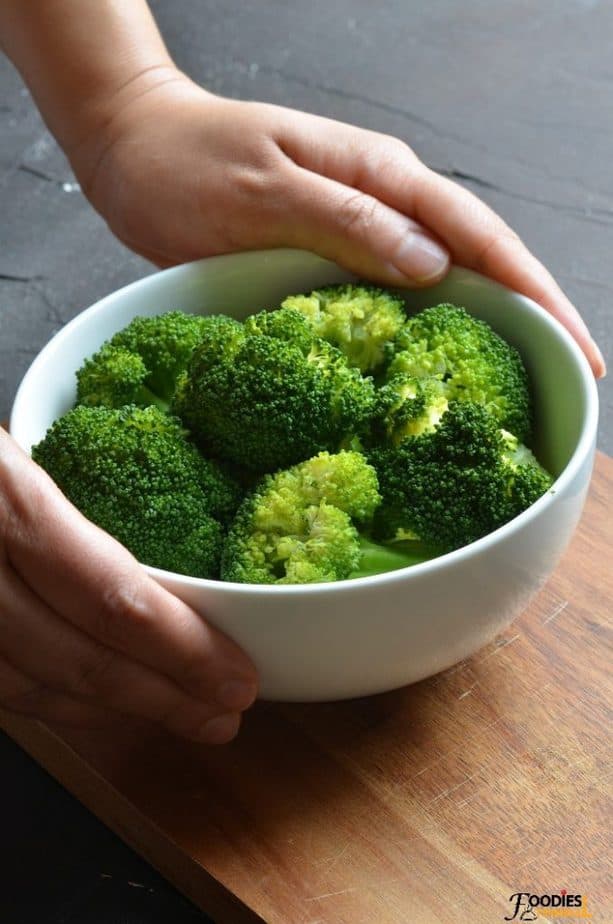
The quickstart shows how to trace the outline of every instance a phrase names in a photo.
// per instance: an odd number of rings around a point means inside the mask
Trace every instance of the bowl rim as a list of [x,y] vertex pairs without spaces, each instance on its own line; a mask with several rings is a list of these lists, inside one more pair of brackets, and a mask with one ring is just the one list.
[[[580,434],[570,459],[549,490],[521,514],[484,536],[466,545],[423,562],[380,574],[337,581],[305,584],[250,584],[195,577],[161,569],[141,563],[148,574],[165,582],[179,583],[186,587],[219,592],[221,588],[235,594],[264,595],[315,595],[323,593],[341,593],[404,581],[428,575],[448,566],[460,565],[466,560],[485,552],[498,542],[527,527],[553,503],[556,494],[564,491],[573,480],[588,456],[596,437],[599,406],[596,382],[586,358],[575,340],[559,321],[532,299],[472,270],[453,265],[445,279],[480,283],[497,289],[518,300],[529,312],[538,314],[540,321],[564,346],[579,370],[583,405],[586,410]],[[9,422],[9,431],[13,434],[19,432],[18,418],[29,378],[48,357],[49,353],[60,349],[65,338],[91,314],[102,312],[107,305],[137,289],[155,287],[160,276],[184,275],[206,265],[231,261],[248,253],[255,257],[265,258],[283,251],[288,255],[318,257],[311,252],[292,248],[276,248],[211,256],[154,272],[113,291],[81,311],[58,331],[43,347],[27,369],[15,394]],[[323,264],[332,262],[319,257]]]

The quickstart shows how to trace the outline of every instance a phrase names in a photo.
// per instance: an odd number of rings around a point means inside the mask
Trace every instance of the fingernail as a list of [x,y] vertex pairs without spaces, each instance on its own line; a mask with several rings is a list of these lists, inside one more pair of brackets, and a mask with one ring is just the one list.
[[251,706],[255,699],[257,694],[257,686],[255,682],[239,680],[229,680],[220,685],[217,692],[217,701],[224,707],[230,710],[237,711],[241,711]]
[[201,728],[197,736],[198,740],[204,743],[215,744],[220,744],[228,742],[237,734],[240,723],[240,716],[236,713],[227,713],[215,717],[208,720]]
[[440,245],[430,238],[418,232],[407,232],[402,245],[394,260],[394,265],[408,278],[419,283],[424,283],[442,276],[449,267],[449,255]]
[[605,361],[603,355],[595,341],[591,338],[591,343],[595,356],[595,376],[599,379],[605,377],[607,370]]

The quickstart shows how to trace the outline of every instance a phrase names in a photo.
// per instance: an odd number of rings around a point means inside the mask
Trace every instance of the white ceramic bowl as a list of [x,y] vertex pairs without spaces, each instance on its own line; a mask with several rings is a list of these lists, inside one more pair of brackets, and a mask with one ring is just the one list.
[[[391,573],[337,583],[300,586],[263,586],[234,584],[181,576],[151,568],[146,569],[161,583],[238,642],[250,654],[260,671],[262,698],[303,701],[341,699],[395,688],[431,675],[467,656],[493,638],[521,611],[552,570],[570,538],[581,514],[593,463],[598,409],[596,388],[586,360],[565,330],[533,302],[467,270],[454,269],[444,281],[433,288],[406,293],[408,304],[416,310],[447,300],[464,306],[489,323],[521,352],[532,380],[536,409],[537,455],[557,478],[551,491],[513,521],[468,546],[425,563]],[[101,343],[137,315],[152,315],[173,309],[199,313],[228,313],[240,318],[261,308],[274,306],[286,294],[352,278],[336,266],[303,251],[280,250],[216,257],[157,273],[115,292],[80,314],[54,337],[32,364],[18,391],[11,416],[11,433],[26,451],[41,439],[53,421],[72,406],[75,395],[74,372]]]

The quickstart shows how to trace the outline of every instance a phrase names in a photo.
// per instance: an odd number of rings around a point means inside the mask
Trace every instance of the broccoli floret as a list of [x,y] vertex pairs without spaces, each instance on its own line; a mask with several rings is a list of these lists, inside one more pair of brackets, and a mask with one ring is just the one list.
[[280,308],[275,310],[263,311],[245,318],[244,325],[245,332],[252,335],[261,335],[290,343],[301,350],[307,356],[314,342],[314,334],[306,319],[295,310],[287,308]]
[[225,526],[238,505],[241,494],[235,482],[214,463],[205,459],[187,439],[179,421],[152,407],[127,406],[120,409],[78,406],[54,423],[43,440],[33,450],[33,457],[51,476],[65,494],[84,515],[123,543],[142,563],[180,573],[201,577],[217,577]]
[[305,319],[293,310],[280,309],[251,317],[245,323],[207,329],[191,357],[186,374],[178,387],[173,408],[208,454],[259,473],[270,472],[290,466],[322,450],[335,450],[347,434],[359,432],[369,417],[374,394],[372,380],[362,377],[357,369],[350,368],[341,352],[312,334]]
[[316,290],[307,295],[292,295],[283,300],[282,306],[297,310],[307,319],[315,334],[340,349],[347,357],[350,365],[357,367],[364,373],[373,373],[384,361],[386,347],[394,340],[406,319],[406,314],[402,299],[390,292],[363,283],[353,284],[333,285]]
[[405,439],[397,446],[374,448],[368,457],[378,473],[382,502],[375,515],[374,534],[381,539],[392,539],[397,536],[412,537],[447,550],[458,548],[489,533],[519,514],[549,489],[553,480],[515,437],[500,429],[494,417],[482,406],[466,402],[452,401],[436,428]]
[[127,404],[156,405],[162,410],[167,410],[179,375],[183,371],[194,348],[199,341],[205,328],[221,322],[215,318],[206,318],[174,311],[152,317],[138,317],[104,344],[98,352],[85,362],[77,374],[77,403],[91,406],[105,406],[117,408]]
[[408,374],[419,378],[435,376],[444,384],[444,392],[447,399],[473,402],[483,405],[497,419],[499,426],[514,432],[523,443],[529,440],[531,429],[531,403],[527,374],[517,351],[496,334],[486,323],[472,317],[462,308],[446,303],[424,310],[408,320],[398,334],[394,346],[394,355],[388,370],[390,376],[400,373]]
[[420,379],[406,374],[398,373],[389,378],[388,382],[377,390],[371,427],[371,442],[376,445],[389,444],[397,445],[406,438],[434,429],[447,409],[448,401],[444,393],[444,386],[437,378]]
[[376,473],[361,453],[344,451],[336,454],[322,453],[287,470],[265,477],[255,491],[244,500],[229,531],[222,559],[222,579],[244,583],[276,584],[326,582],[388,571],[414,564],[418,559],[416,549],[387,548],[368,539],[366,530],[380,501]]
[[521,443],[518,438],[508,431],[501,429],[500,433],[503,442],[502,455],[502,462],[507,494],[511,508],[518,513],[529,506],[550,488],[553,480],[550,474],[540,464],[530,449]]

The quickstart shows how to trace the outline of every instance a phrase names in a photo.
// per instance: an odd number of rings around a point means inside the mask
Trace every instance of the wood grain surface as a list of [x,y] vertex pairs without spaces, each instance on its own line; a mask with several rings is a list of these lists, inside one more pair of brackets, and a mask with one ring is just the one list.
[[511,893],[581,892],[595,923],[613,921],[610,887],[611,816],[607,776],[611,762],[607,715],[611,702],[610,649],[606,633],[613,602],[612,460],[599,454],[584,518],[556,573],[523,615],[489,646],[440,675],[393,693],[344,703],[312,705],[257,705],[247,716],[239,739],[224,749],[209,749],[136,726],[113,732],[64,732],[2,713],[0,719],[7,732],[88,806],[221,924],[263,920],[272,924],[492,924],[512,914]]

